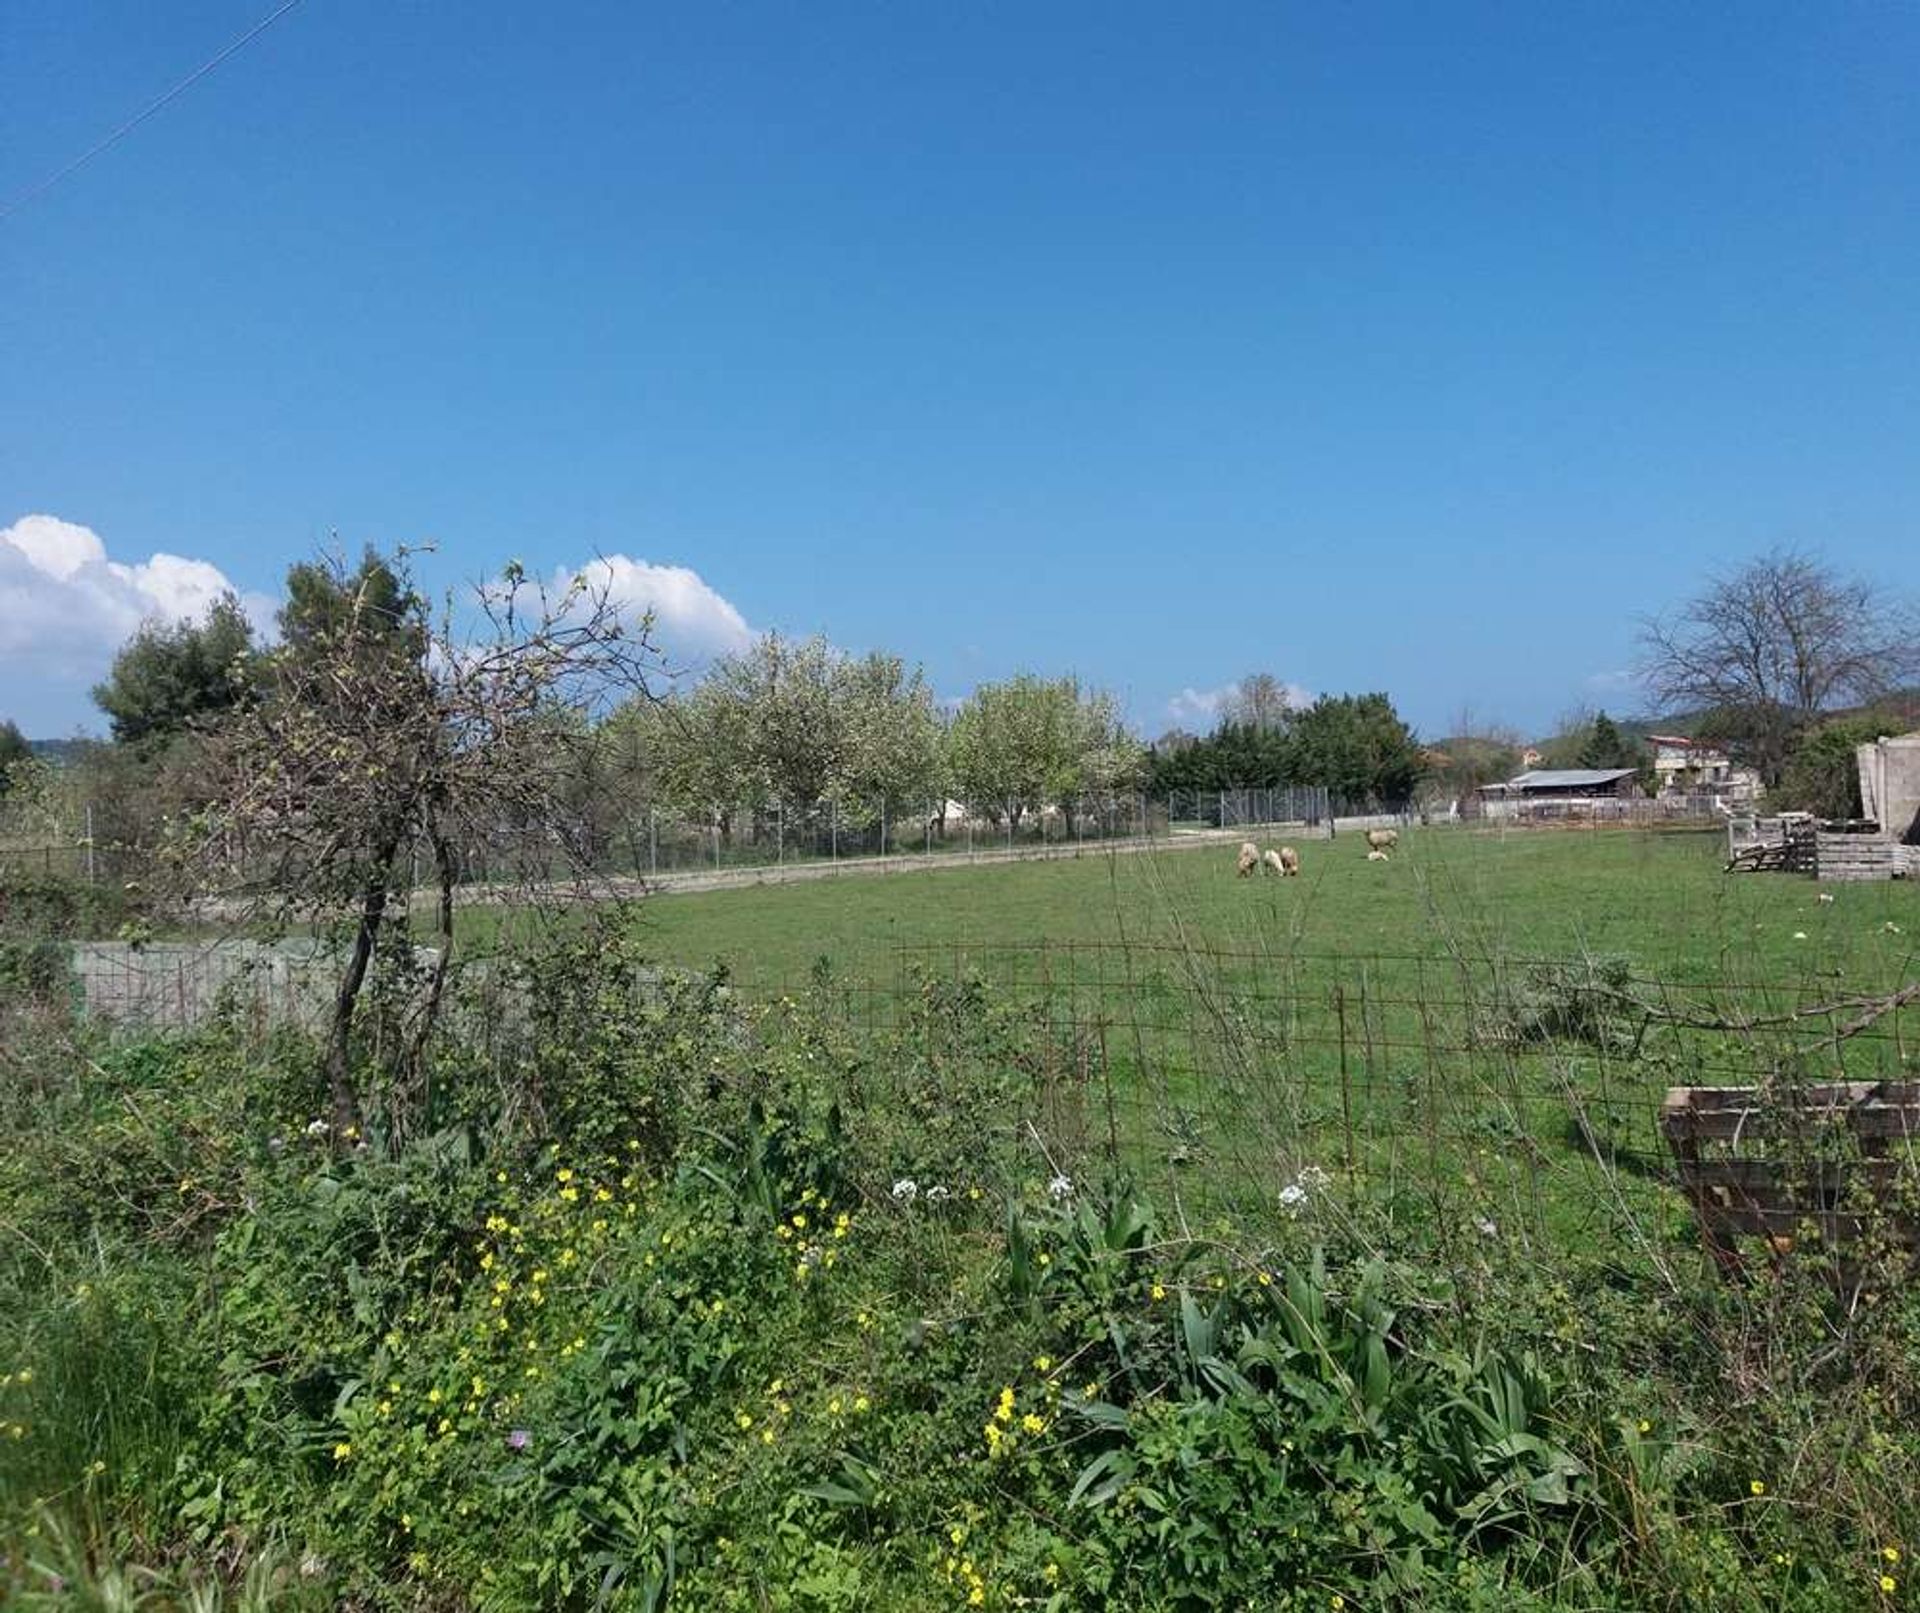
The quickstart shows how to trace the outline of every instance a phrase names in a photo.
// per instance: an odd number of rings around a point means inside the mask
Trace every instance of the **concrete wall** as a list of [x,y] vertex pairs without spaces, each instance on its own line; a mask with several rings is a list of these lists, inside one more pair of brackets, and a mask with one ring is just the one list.
[[1857,756],[1863,808],[1867,816],[1880,822],[1883,837],[1910,845],[1920,844],[1920,731],[1897,738],[1881,739],[1858,747]]

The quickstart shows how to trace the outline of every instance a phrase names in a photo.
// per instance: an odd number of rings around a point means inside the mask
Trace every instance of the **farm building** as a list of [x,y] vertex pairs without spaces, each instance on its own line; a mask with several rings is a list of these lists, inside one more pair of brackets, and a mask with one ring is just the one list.
[[1536,819],[1609,815],[1608,807],[1642,798],[1633,768],[1616,769],[1533,769],[1505,782],[1483,786],[1468,802],[1464,815],[1492,819]]
[[1708,742],[1684,736],[1655,734],[1647,736],[1654,751],[1653,767],[1656,781],[1656,794],[1713,794],[1733,804],[1753,801],[1761,791],[1761,778],[1756,770],[1736,765],[1724,751]]

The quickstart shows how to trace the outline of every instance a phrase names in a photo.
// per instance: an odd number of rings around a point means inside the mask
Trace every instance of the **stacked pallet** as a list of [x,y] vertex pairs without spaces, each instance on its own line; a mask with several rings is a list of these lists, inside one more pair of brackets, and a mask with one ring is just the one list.
[[1729,824],[1729,854],[1726,871],[1786,872],[1812,874],[1815,870],[1816,848],[1814,822],[1804,814],[1769,818],[1737,819]]
[[1897,855],[1902,849],[1893,842],[1874,835],[1820,832],[1816,837],[1815,876],[1823,882],[1889,880],[1894,877],[1901,861]]
[[1756,1088],[1673,1088],[1662,1105],[1661,1126],[1676,1161],[1676,1184],[1693,1204],[1705,1248],[1725,1270],[1739,1271],[1749,1239],[1770,1256],[1818,1251],[1850,1267],[1865,1250],[1920,1252],[1920,1224],[1913,1209],[1920,1125],[1920,1081],[1813,1084],[1766,1093]]

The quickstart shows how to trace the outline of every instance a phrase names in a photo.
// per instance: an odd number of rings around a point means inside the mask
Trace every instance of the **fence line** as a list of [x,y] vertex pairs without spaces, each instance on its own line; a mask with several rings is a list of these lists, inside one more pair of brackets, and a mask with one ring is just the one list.
[[[1920,998],[1887,1007],[1909,960],[1884,983],[1842,985],[1824,977],[1672,979],[1594,960],[1248,951],[1105,942],[894,948],[858,972],[731,988],[741,1012],[769,1038],[798,1001],[872,1040],[886,1067],[998,1083],[1021,1071],[1031,1087],[997,1122],[1045,1135],[1048,1157],[1075,1171],[1121,1168],[1192,1216],[1286,1210],[1291,1189],[1333,1173],[1438,1207],[1499,1202],[1498,1221],[1523,1217],[1543,1236],[1587,1235],[1628,1214],[1662,1220],[1673,1178],[1660,1121],[1670,1087],[1741,1087],[1769,1093],[1831,1080],[1909,1088],[1920,1051]],[[285,1021],[312,1026],[332,987],[331,960],[314,943],[221,945],[76,948],[76,967],[88,1007],[146,1030],[196,1024],[216,1012],[261,1036]],[[509,981],[478,959],[462,969],[449,1008],[484,1048],[509,1048],[526,1014]]]
[[[1121,791],[1083,795],[1035,809],[1019,801],[968,801],[936,796],[901,801],[884,797],[868,805],[751,803],[682,810],[646,804],[598,811],[567,827],[565,844],[554,833],[501,832],[465,849],[458,874],[461,884],[488,885],[524,880],[558,880],[582,868],[596,876],[652,880],[681,875],[903,857],[968,857],[1124,842],[1153,842],[1202,830],[1326,824],[1335,811],[1374,811],[1376,803],[1337,803],[1319,786],[1148,793]],[[70,842],[0,848],[0,875],[58,877],[104,883],[138,879],[153,855],[148,848],[104,845],[78,834]],[[246,882],[258,860],[243,844],[229,851],[227,872],[236,884]],[[416,887],[430,875],[431,857],[414,847],[408,863]]]

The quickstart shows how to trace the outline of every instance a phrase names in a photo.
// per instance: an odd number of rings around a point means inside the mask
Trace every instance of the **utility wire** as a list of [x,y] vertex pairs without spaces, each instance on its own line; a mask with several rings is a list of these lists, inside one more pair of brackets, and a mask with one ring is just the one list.
[[94,145],[42,180],[0,206],[0,221],[4,221],[21,208],[109,149],[211,72],[229,57],[245,47],[299,4],[302,0],[285,0],[273,12],[237,38],[144,108],[121,124]]

